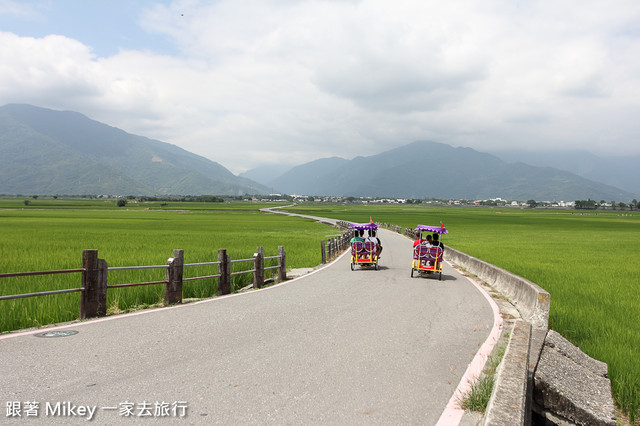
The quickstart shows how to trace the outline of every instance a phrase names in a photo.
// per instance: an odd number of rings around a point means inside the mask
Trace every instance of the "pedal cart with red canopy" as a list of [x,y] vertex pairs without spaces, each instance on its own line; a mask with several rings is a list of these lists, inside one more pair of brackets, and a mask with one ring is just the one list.
[[[372,267],[376,270],[378,270],[378,264],[377,243],[370,241],[352,241],[351,270],[354,271],[356,266],[365,267]],[[379,225],[374,223],[352,223],[349,227],[353,229],[364,232],[364,231],[377,230]]]
[[439,274],[439,280],[442,280],[443,248],[441,238],[438,238],[439,244],[437,245],[429,244],[425,236],[431,234],[437,234],[441,236],[448,233],[444,225],[438,226],[417,225],[415,230],[418,234],[418,240],[414,241],[412,266],[411,273],[411,277],[414,277],[414,271],[416,271],[421,275],[426,275]]

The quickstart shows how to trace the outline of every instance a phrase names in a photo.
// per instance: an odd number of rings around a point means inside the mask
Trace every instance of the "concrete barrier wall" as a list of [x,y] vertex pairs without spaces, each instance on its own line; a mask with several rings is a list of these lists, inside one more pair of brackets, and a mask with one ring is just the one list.
[[528,371],[531,330],[531,324],[522,320],[516,320],[504,356],[498,369],[492,394],[483,419],[483,425],[500,425],[511,426],[528,424],[530,419],[529,403],[527,399],[527,394],[529,383]]
[[531,323],[533,327],[546,330],[548,326],[550,299],[549,293],[536,284],[528,280],[496,266],[449,247],[445,249],[445,259],[458,265],[486,282],[506,297],[519,311],[523,319]]
[[533,388],[533,372],[537,364],[547,331],[550,305],[550,294],[536,284],[511,272],[449,247],[445,247],[445,259],[463,268],[468,272],[475,275],[506,297],[509,301],[520,313],[522,320],[518,321],[512,332],[496,381],[483,424],[510,425],[531,425],[531,415]]

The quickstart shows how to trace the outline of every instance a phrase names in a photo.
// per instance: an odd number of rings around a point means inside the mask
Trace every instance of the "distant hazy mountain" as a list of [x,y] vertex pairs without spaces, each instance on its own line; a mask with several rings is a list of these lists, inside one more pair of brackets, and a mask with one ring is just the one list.
[[10,104],[0,108],[0,193],[13,194],[99,194],[130,195],[199,195],[203,194],[222,195],[262,194],[268,192],[266,187],[245,178],[238,177],[219,164],[170,144],[127,133],[121,130],[90,119],[76,112],[50,110],[29,105]]
[[498,197],[521,200],[564,200],[569,201],[585,199],[626,201],[636,198],[636,194],[580,177],[572,173],[548,167],[534,167],[522,163],[509,164],[492,155],[476,151],[470,148],[455,148],[448,145],[426,141],[416,142],[369,157],[359,157],[349,160],[334,157],[318,160],[298,166],[268,184],[281,192],[315,195],[369,196],[416,198],[448,198],[481,199]]
[[327,177],[335,173],[341,173],[344,168],[346,168],[350,161],[339,157],[331,157],[317,160],[295,167],[267,184],[269,186],[275,188],[279,191],[289,194],[324,195],[341,195],[347,187],[351,187],[354,182],[348,182],[341,188],[336,188],[328,186]]
[[510,150],[508,151],[494,151],[490,152],[508,163],[522,162],[533,166],[550,167],[569,171],[585,178],[617,187],[636,194],[640,194],[640,155],[630,156],[598,156],[586,151],[577,150],[565,151],[553,151],[535,152],[519,150]]
[[269,187],[269,183],[278,177],[289,171],[293,167],[290,165],[265,165],[256,167],[238,175],[238,176],[253,180],[254,181]]

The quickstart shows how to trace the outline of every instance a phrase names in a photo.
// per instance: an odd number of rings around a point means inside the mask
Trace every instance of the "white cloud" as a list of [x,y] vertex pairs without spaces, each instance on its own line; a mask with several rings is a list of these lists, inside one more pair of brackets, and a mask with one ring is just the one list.
[[99,90],[95,85],[90,77],[96,70],[96,66],[89,48],[74,40],[58,35],[52,35],[39,39],[24,37],[19,37],[13,34],[0,32],[0,50],[4,59],[0,65],[0,91],[2,98],[17,100],[23,97],[37,101],[43,101],[49,104],[66,97],[77,98],[99,96]]
[[172,57],[145,50],[122,50],[110,57],[95,57],[90,46],[63,36],[32,38],[0,33],[0,57],[11,59],[0,62],[0,101],[29,103],[57,109],[73,109],[125,130],[166,141],[212,159],[237,172],[265,162],[301,162],[334,155],[346,157],[378,152],[422,138],[484,150],[517,145],[525,149],[590,147],[599,151],[639,152],[635,139],[640,132],[637,116],[640,93],[640,3],[630,0],[609,4],[602,2],[558,2],[465,1],[456,3],[418,0],[391,3],[381,0],[341,1],[299,0],[223,0],[215,2],[184,0],[155,6],[140,17],[140,26],[177,46],[180,54]]

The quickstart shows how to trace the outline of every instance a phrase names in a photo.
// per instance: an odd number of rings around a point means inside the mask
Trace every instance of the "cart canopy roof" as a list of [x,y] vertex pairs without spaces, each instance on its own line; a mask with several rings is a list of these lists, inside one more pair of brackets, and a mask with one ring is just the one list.
[[424,231],[441,234],[448,234],[448,230],[443,226],[444,225],[438,226],[417,225],[416,229],[414,230],[419,231]]
[[352,228],[366,230],[376,230],[379,226],[378,224],[374,223],[351,223],[349,227]]

